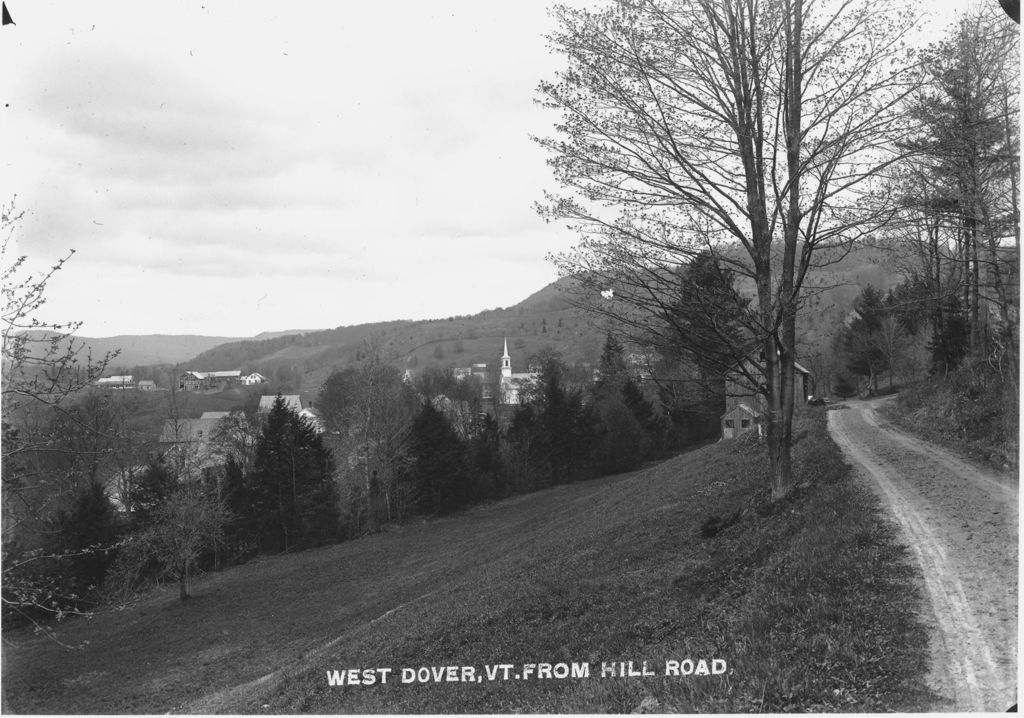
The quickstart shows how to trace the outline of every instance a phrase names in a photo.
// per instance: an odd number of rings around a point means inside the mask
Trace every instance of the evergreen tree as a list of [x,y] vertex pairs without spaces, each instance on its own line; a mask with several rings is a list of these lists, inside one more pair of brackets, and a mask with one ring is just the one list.
[[598,420],[592,408],[584,405],[581,390],[567,388],[564,381],[566,368],[558,352],[547,352],[541,359],[540,385],[536,396],[537,420],[533,437],[538,458],[542,458],[547,465],[549,480],[555,483],[562,483],[591,477],[593,469],[594,444],[597,438],[597,428]]
[[629,378],[628,370],[624,356],[624,348],[620,341],[609,332],[606,337],[598,369],[598,378],[594,385],[594,391],[595,397],[600,398],[618,396],[622,386]]
[[87,590],[100,586],[115,555],[114,546],[118,539],[121,527],[115,510],[101,483],[92,483],[78,495],[69,511],[60,513],[57,519],[58,537],[58,552],[68,555],[62,561],[65,565],[64,578],[70,580],[80,598]]
[[465,447],[443,413],[436,409],[430,402],[426,402],[413,422],[411,430],[410,451],[413,461],[412,469],[416,488],[417,505],[420,512],[438,514],[447,513],[464,505],[470,500],[467,476],[464,470]]
[[645,396],[639,385],[630,378],[623,384],[621,392],[623,402],[635,418],[649,439],[649,453],[644,458],[663,455],[667,449],[667,441],[665,423]]
[[855,375],[865,377],[871,390],[877,392],[877,378],[879,373],[889,368],[888,361],[882,343],[881,330],[886,311],[882,294],[869,284],[854,302],[855,317],[835,337],[841,351],[846,357],[847,368]]
[[736,290],[734,272],[722,266],[717,257],[708,251],[703,251],[678,269],[677,296],[663,314],[662,327],[653,338],[656,345],[665,353],[688,358],[700,367],[705,378],[712,379],[734,369],[737,362],[748,354],[753,347],[748,329],[750,300],[745,298]]
[[257,443],[253,470],[248,478],[248,492],[251,498],[251,515],[261,551],[284,551],[319,544],[336,537],[339,514],[336,487],[333,478],[333,459],[314,428],[287,405],[279,394],[273,405]]
[[467,450],[467,463],[471,479],[472,491],[475,501],[490,498],[501,498],[508,495],[508,488],[501,453],[501,433],[497,422],[489,414],[485,414],[475,434],[470,438]]
[[246,482],[242,465],[233,455],[229,455],[225,464],[223,482],[221,488],[223,503],[229,517],[225,527],[225,540],[230,560],[236,561],[243,560],[255,551],[257,530],[253,505],[253,500],[248,483]]
[[152,519],[153,512],[170,497],[177,487],[179,482],[161,454],[152,458],[146,467],[137,477],[132,487],[131,496],[132,504],[129,508],[134,526],[143,528],[149,525]]
[[649,451],[650,439],[634,415],[621,399],[612,398],[601,401],[596,408],[600,421],[600,439],[595,446],[595,461],[597,474],[611,474],[620,473],[634,469],[643,462]]

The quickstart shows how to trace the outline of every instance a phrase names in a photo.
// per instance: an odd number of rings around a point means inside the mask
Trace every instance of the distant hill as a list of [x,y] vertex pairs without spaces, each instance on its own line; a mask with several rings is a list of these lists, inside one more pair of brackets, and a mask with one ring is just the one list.
[[[107,375],[123,371],[129,374],[134,367],[179,364],[213,348],[228,343],[243,341],[240,337],[153,334],[149,335],[120,335],[109,337],[89,337],[74,335],[75,344],[83,348],[83,352],[91,351],[93,359],[97,361],[107,354],[120,351],[108,366]],[[293,335],[299,335],[311,330],[288,330],[275,332],[263,332],[252,339],[256,340],[270,339]],[[47,333],[37,332],[40,338],[46,337]]]
[[[107,374],[115,373],[119,370],[130,370],[134,367],[142,366],[179,363],[199,353],[227,342],[237,341],[237,338],[228,337],[193,335],[122,335],[110,337],[87,337],[74,335],[75,345],[82,347],[82,353],[91,352],[93,359],[99,361],[104,355],[117,351],[121,352],[109,364]],[[44,332],[35,332],[42,339],[48,335]]]
[[[114,364],[127,367],[148,363],[166,363],[201,371],[240,369],[259,372],[272,379],[291,384],[303,392],[315,393],[330,373],[375,354],[397,367],[418,371],[430,366],[468,366],[474,363],[496,364],[507,337],[514,371],[525,371],[528,360],[547,346],[559,351],[567,362],[597,364],[606,334],[602,324],[573,307],[570,291],[573,279],[563,278],[537,291],[513,307],[489,309],[476,314],[429,320],[398,320],[320,330],[265,332],[250,338],[148,336],[88,340],[95,350],[119,345],[124,352]],[[808,273],[805,308],[798,319],[802,350],[827,346],[835,329],[849,313],[856,295],[870,283],[884,292],[902,279],[891,257],[883,249],[861,248],[854,252],[834,257],[834,262]],[[740,282],[740,291],[752,296],[754,286],[747,279]]]
[[320,331],[319,329],[306,329],[302,330],[296,330],[272,331],[262,332],[253,337],[254,340],[260,340],[271,339],[291,335],[298,335]]
[[[878,247],[860,246],[851,252],[836,250],[830,254],[820,250],[816,255],[815,266],[808,271],[803,290],[804,305],[797,317],[797,333],[800,343],[799,348],[804,353],[827,350],[834,333],[848,318],[858,295],[868,286],[885,293],[904,280],[899,261],[892,250]],[[752,279],[742,278],[736,283],[743,296],[755,297],[757,293]]]
[[529,359],[547,346],[559,350],[567,361],[597,363],[605,333],[574,308],[564,291],[570,280],[562,279],[545,287],[514,306],[483,311],[476,314],[429,320],[401,320],[349,326],[264,339],[234,341],[204,351],[181,365],[200,371],[242,368],[254,370],[274,379],[281,370],[300,377],[302,390],[315,392],[331,372],[376,353],[399,368],[417,371],[430,366],[463,366],[484,362],[495,364],[500,357],[504,338],[508,339],[514,371],[525,371]]

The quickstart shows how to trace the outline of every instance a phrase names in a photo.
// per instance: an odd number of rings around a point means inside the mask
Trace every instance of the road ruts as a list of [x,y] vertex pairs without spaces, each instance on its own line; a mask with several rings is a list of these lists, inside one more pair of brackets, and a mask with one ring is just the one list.
[[872,484],[894,516],[922,570],[930,606],[932,670],[929,678],[933,688],[951,702],[944,709],[964,711],[1004,711],[1017,702],[1017,633],[1018,489],[1015,481],[970,464],[946,450],[896,430],[875,411],[880,399],[872,402],[853,402],[829,412],[829,430],[852,464]]

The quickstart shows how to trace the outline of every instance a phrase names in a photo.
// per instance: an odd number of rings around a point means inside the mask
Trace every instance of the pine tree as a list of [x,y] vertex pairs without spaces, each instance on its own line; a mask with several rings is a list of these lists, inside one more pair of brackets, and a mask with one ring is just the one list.
[[837,335],[837,342],[842,352],[846,357],[847,367],[854,375],[866,377],[871,391],[877,391],[877,378],[879,373],[889,368],[888,359],[883,348],[881,333],[882,323],[887,312],[881,293],[869,284],[861,293],[855,301],[854,308],[856,315]]
[[470,497],[467,476],[464,470],[465,447],[443,414],[427,401],[412,424],[410,444],[417,501],[420,512],[438,514],[447,513],[468,503]]
[[134,526],[144,528],[151,522],[153,513],[157,508],[169,498],[176,488],[178,482],[171,469],[164,460],[163,456],[157,456],[152,458],[144,470],[138,476],[132,486],[130,510]]
[[618,395],[623,385],[629,378],[628,370],[624,356],[624,348],[620,341],[609,332],[606,337],[598,369],[598,378],[594,386],[595,397],[610,397]]
[[100,585],[114,557],[114,548],[121,530],[116,511],[101,484],[93,483],[80,493],[69,510],[58,515],[57,526],[59,533],[59,552],[69,554],[64,560],[79,598],[87,591]]
[[314,428],[287,405],[279,394],[273,405],[257,443],[253,470],[248,478],[248,491],[252,501],[252,520],[258,531],[258,540],[262,551],[284,551],[319,544],[336,537],[339,514],[336,487],[333,478],[333,459]]
[[488,414],[484,414],[483,420],[469,442],[467,449],[467,460],[472,491],[475,500],[490,498],[502,498],[508,494],[504,467],[501,456],[501,431],[495,419]]

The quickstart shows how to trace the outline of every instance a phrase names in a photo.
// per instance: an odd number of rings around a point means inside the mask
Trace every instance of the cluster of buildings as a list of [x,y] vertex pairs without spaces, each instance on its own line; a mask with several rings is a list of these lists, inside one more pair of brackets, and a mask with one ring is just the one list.
[[[252,386],[268,383],[267,378],[256,372],[244,372],[240,370],[206,372],[187,370],[179,375],[177,381],[179,390],[198,392],[212,392],[221,391],[236,386]],[[99,389],[153,391],[157,390],[156,382],[149,380],[141,380],[136,383],[132,374],[99,378],[94,384]]]
[[149,380],[141,380],[136,383],[132,375],[121,375],[101,378],[96,381],[95,386],[102,389],[123,390],[155,391],[157,389],[155,381]]
[[[539,377],[539,372],[534,370],[518,373],[512,371],[511,361],[506,338],[501,358],[500,371],[496,383],[492,380],[486,363],[454,368],[455,379],[462,380],[477,378],[481,384],[482,400],[492,400],[497,392],[498,403],[502,405],[518,405],[524,401],[528,390]],[[738,375],[726,379],[726,410],[721,419],[722,438],[734,438],[751,431],[763,432],[761,418],[764,411],[764,399],[744,382]],[[795,362],[794,391],[799,403],[804,403],[810,399],[814,391],[813,378],[809,370]],[[650,378],[649,359],[646,355],[634,352],[627,355],[626,359],[642,382]]]
[[[247,422],[244,418],[235,423],[223,423],[232,413],[224,411],[206,411],[199,418],[167,419],[164,423],[158,442],[161,452],[173,460],[187,461],[200,472],[213,469],[225,463],[223,443],[242,438],[230,436],[245,429]],[[285,404],[308,422],[319,433],[323,432],[321,421],[311,407],[304,407],[299,394],[281,396]],[[257,411],[257,417],[268,415],[276,399],[277,395],[262,395]]]
[[462,381],[472,377],[480,380],[481,390],[481,398],[486,401],[497,398],[500,405],[518,405],[525,399],[526,391],[539,378],[539,372],[533,371],[514,373],[511,366],[511,358],[508,350],[507,337],[504,342],[503,353],[501,357],[500,372],[497,377],[497,383],[493,382],[486,363],[473,364],[469,367],[456,367],[453,371],[456,379]]
[[178,388],[185,391],[222,391],[233,386],[252,386],[267,383],[267,378],[256,372],[244,373],[240,370],[204,372],[200,371],[188,370],[178,376]]
[[[496,400],[499,405],[514,406],[522,403],[540,374],[533,366],[528,372],[513,372],[506,337],[503,347],[498,375],[493,377],[485,362],[454,368],[454,377],[460,381],[471,379],[479,380],[482,401]],[[218,423],[228,416],[228,412],[205,412],[200,418],[166,421],[158,443],[166,449],[187,447],[204,464],[215,460],[213,445]],[[734,438],[750,431],[762,431],[760,418],[764,410],[762,397],[746,386],[737,376],[726,381],[726,410],[721,419],[722,438]],[[202,392],[222,391],[233,386],[251,386],[266,383],[267,378],[256,372],[244,373],[240,370],[204,372],[189,370],[178,375],[178,388],[185,391]],[[120,390],[134,389],[151,392],[157,388],[153,381],[143,380],[136,384],[131,375],[104,377],[96,382],[97,387]],[[282,396],[287,406],[309,421],[320,433],[324,430],[312,407],[303,407],[299,395]],[[810,371],[795,363],[795,392],[799,398],[809,397],[814,390]],[[260,400],[258,414],[268,414],[276,399],[276,395],[263,395]],[[646,368],[645,356],[631,354],[628,358],[634,368]]]

